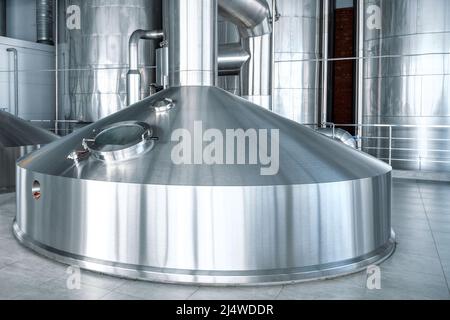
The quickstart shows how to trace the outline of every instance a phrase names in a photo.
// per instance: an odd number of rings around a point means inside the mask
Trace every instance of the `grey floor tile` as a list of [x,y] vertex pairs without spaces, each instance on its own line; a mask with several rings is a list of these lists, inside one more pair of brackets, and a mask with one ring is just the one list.
[[12,227],[13,223],[13,218],[8,217],[4,216],[0,216],[0,239],[13,239]]
[[450,223],[450,213],[436,212],[427,211],[427,216],[430,222],[441,223],[439,222]]
[[425,209],[428,214],[428,212],[433,213],[433,212],[444,213],[449,212],[450,204],[446,204],[436,201],[432,200],[434,201],[428,203],[424,202]]
[[399,227],[404,228],[415,230],[430,231],[430,226],[424,215],[425,219],[409,218],[405,218],[401,216],[393,216],[392,219],[392,224],[393,228]]
[[433,241],[424,241],[419,238],[413,239],[415,238],[404,240],[400,238],[397,240],[397,244],[396,253],[409,254],[430,257],[435,258],[439,258],[438,251],[436,245]]
[[441,232],[437,231],[438,232],[433,232],[433,235],[437,244],[439,245],[443,245],[450,244],[450,234],[445,232]]
[[33,254],[32,252],[19,244],[15,239],[11,238],[3,238],[0,242],[0,256],[8,257],[16,261],[27,258],[28,257]]
[[102,300],[139,300],[139,298],[124,294],[116,292],[110,292],[101,299]]
[[437,241],[437,248],[440,258],[442,262],[450,261],[450,243],[446,242]]
[[141,299],[156,300],[186,300],[200,288],[197,287],[180,285],[160,284],[141,281],[126,281],[126,282],[114,290],[116,292],[137,297]]
[[0,270],[0,277],[4,278],[11,277],[21,279],[26,283],[32,286],[38,286],[50,280],[60,278],[64,271],[62,270],[49,269],[42,265],[35,265],[35,266],[22,262],[24,261],[19,261],[12,264],[10,264],[1,269]]
[[33,287],[25,292],[21,293],[14,298],[24,300],[97,300],[101,299],[111,292],[107,290],[94,287],[86,285],[81,285],[81,287],[78,291],[77,289],[71,290],[67,288],[66,280],[62,279],[55,279],[44,283],[38,287]]
[[260,300],[274,300],[279,294],[283,286],[268,286],[266,287],[203,287],[196,291],[190,298],[194,300]]
[[429,222],[431,229],[433,232],[437,232],[450,233],[450,222],[437,221],[435,220],[430,220]]
[[18,296],[27,292],[34,290],[34,287],[30,285],[27,281],[20,277],[15,277],[7,276],[0,274],[0,300],[8,300],[13,299]]
[[127,282],[128,280],[123,279],[109,276],[91,272],[83,270],[81,270],[81,283],[94,287],[112,291]]
[[406,253],[396,252],[393,256],[382,264],[382,269],[386,271],[397,272],[412,272],[442,276],[443,273],[440,260],[438,258],[420,255]]
[[450,297],[448,288],[443,274],[439,275],[434,275],[417,272],[401,271],[403,270],[386,271],[386,268],[382,268],[381,279],[381,290],[366,290],[367,298],[370,299],[449,299]]
[[277,299],[290,300],[298,300],[337,299],[363,299],[364,295],[365,289],[360,286],[340,281],[336,279],[332,279],[334,280],[318,281],[284,286]]
[[429,242],[434,243],[434,239],[431,230],[421,230],[408,228],[400,225],[396,225],[398,226],[393,227],[397,240],[402,242],[414,240],[415,241],[420,238],[423,242],[431,243]]

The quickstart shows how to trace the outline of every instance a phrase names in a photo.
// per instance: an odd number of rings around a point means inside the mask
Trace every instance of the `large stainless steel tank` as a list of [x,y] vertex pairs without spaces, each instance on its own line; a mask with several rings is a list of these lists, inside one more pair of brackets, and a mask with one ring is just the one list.
[[277,0],[277,5],[280,16],[274,27],[274,59],[275,63],[274,72],[273,111],[290,119],[305,124],[316,124],[319,119],[320,91],[321,27],[321,1],[313,0]]
[[18,159],[33,151],[38,149],[43,145],[50,143],[58,139],[57,136],[40,128],[34,126],[25,121],[6,112],[0,111],[0,192],[5,192],[14,191],[16,184],[16,171],[15,164]]
[[[391,168],[372,157],[333,140],[216,87],[217,69],[217,0],[165,0],[165,32],[168,40],[170,88],[84,128],[18,162],[18,210],[14,228],[16,237],[27,246],[52,258],[88,269],[121,276],[166,282],[221,284],[240,284],[295,281],[327,277],[354,272],[385,259],[392,253],[394,246],[391,224]],[[279,170],[272,175],[261,175],[260,165],[207,164],[194,156],[194,165],[174,162],[173,153],[179,141],[172,136],[179,128],[201,136],[208,129],[225,136],[227,130],[279,130]],[[211,144],[194,142],[194,151]],[[271,149],[274,157],[278,145],[270,138],[274,145]],[[249,148],[243,153],[250,156]],[[264,146],[257,150],[264,153]],[[33,196],[38,191],[39,199]]]
[[[58,5],[58,28],[59,38],[58,45],[59,67],[59,100],[60,118],[68,120],[77,120],[85,122],[92,122],[125,108],[127,95],[126,76],[128,69],[128,45],[131,34],[138,29],[150,30],[161,29],[161,0],[59,0]],[[140,50],[140,63],[142,79],[142,97],[148,96],[150,84],[155,81],[155,44],[151,41],[143,41]],[[79,30],[75,19],[78,14],[81,22]]]
[[[446,0],[364,0],[364,6],[360,8],[364,14],[360,28],[363,32],[363,53],[366,57],[362,82],[362,105],[360,105],[361,120],[365,124],[422,125],[450,125],[450,62],[449,57],[450,25],[447,18],[450,13],[450,2]],[[450,170],[448,152],[440,152],[436,150],[450,150],[449,129],[415,128],[394,128],[393,136],[399,139],[393,141],[393,166],[398,169],[445,171]],[[388,159],[389,155],[389,141],[385,139],[364,140],[364,149],[380,158]],[[376,11],[368,10],[370,5],[377,5],[381,10],[381,29],[368,29],[366,20]],[[388,137],[390,131],[386,129],[366,129],[363,135],[371,137]],[[444,163],[426,161],[426,159],[448,161]]]

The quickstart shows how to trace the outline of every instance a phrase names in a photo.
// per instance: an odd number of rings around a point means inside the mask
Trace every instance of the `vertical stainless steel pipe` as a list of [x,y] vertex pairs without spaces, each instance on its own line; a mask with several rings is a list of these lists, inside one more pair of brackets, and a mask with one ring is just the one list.
[[271,34],[267,34],[257,37],[243,38],[242,42],[244,49],[248,51],[251,57],[247,63],[244,66],[241,73],[241,95],[252,102],[267,108],[271,108],[272,84],[272,53],[273,39]]
[[[356,51],[356,57],[357,59],[355,65],[355,108],[356,120],[355,118],[357,124],[363,124],[363,108],[364,98],[363,94],[364,90],[364,36],[365,18],[364,5],[363,1],[354,0],[354,3],[356,15]],[[362,136],[362,128],[357,126],[356,131],[356,136]],[[361,145],[357,146],[361,148]]]
[[163,1],[164,23],[164,29],[169,48],[169,78],[171,87],[184,86],[215,86],[218,73],[218,66],[217,62],[218,52],[217,29],[217,0],[168,0]]
[[164,36],[164,32],[161,30],[156,30],[152,31],[148,30],[136,30],[131,36],[129,42],[129,70],[127,74],[127,105],[131,105],[141,100],[142,96],[141,91],[141,74],[139,70],[139,44],[140,40],[163,40]]
[[322,0],[322,37],[321,42],[322,54],[321,73],[321,77],[322,87],[320,93],[320,115],[319,124],[324,124],[328,122],[329,91],[329,72],[330,66],[329,62],[330,54],[329,46],[330,36],[330,17],[332,10],[330,0]]
[[36,10],[37,38],[37,42],[40,43],[52,45],[54,44],[53,31],[53,0],[36,0]]
[[0,36],[6,36],[6,0],[0,0]]
[[13,48],[9,48],[8,47],[7,52],[13,53],[14,57],[14,64],[13,62],[14,68],[14,103],[15,107],[14,108],[14,114],[17,118],[19,115],[19,83],[18,79],[19,75],[18,70],[18,53],[17,49]]

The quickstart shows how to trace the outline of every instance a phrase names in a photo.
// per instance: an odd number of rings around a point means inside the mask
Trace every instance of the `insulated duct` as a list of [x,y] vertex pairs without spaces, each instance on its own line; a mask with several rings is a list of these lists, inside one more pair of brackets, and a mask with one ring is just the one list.
[[218,62],[219,76],[240,75],[243,66],[250,58],[249,52],[244,49],[240,43],[231,43],[229,44],[220,45],[219,48]]
[[219,10],[219,14],[239,27],[240,33],[243,38],[261,36],[272,32],[272,22],[270,8],[266,0],[218,0]]
[[269,4],[266,0],[219,0],[219,13],[224,18],[238,27],[242,45],[245,51],[249,53],[250,57],[247,62],[243,65],[240,80],[240,94],[247,99],[262,106],[270,108],[271,104],[272,88],[273,47],[272,26],[273,21]]
[[[240,76],[243,65],[250,59],[250,55],[242,46],[239,42],[233,43],[219,45],[219,49],[217,61],[218,63],[218,72],[219,76]],[[168,79],[168,63],[169,65],[168,56],[169,47],[163,47],[165,48],[158,49],[156,53],[157,58],[156,69],[156,85],[166,88],[167,86],[166,79]]]
[[53,0],[36,0],[36,13],[37,35],[37,42],[50,45],[54,45],[53,30]]

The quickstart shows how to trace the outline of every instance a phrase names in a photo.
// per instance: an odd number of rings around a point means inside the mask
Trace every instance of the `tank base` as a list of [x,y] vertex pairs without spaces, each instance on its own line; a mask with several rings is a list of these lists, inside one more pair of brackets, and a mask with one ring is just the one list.
[[156,268],[140,265],[131,265],[99,260],[71,254],[54,249],[29,239],[14,222],[13,229],[14,236],[23,245],[41,255],[64,264],[81,267],[81,269],[122,278],[162,283],[219,286],[245,286],[287,284],[334,278],[364,271],[368,266],[380,264],[389,258],[394,253],[396,246],[394,231],[388,243],[367,255],[339,262],[300,268],[261,271],[209,271],[169,269]]

